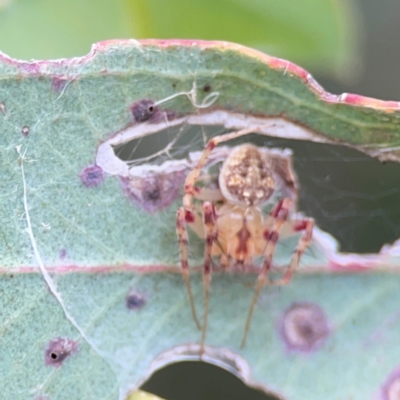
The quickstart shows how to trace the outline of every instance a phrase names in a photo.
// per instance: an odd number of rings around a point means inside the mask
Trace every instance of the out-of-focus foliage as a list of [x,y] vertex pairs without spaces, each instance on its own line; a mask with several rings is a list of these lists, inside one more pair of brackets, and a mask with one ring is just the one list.
[[183,0],[84,0],[38,0],[32,1],[10,0],[0,0],[0,50],[18,58],[52,58],[76,56],[87,53],[91,44],[96,41],[115,38],[190,38],[233,41],[266,51],[272,55],[289,59],[310,68],[331,72],[340,68],[347,67],[355,58],[357,26],[351,2],[344,2],[337,0],[304,0],[300,2],[293,0],[204,0],[196,2],[190,2]]

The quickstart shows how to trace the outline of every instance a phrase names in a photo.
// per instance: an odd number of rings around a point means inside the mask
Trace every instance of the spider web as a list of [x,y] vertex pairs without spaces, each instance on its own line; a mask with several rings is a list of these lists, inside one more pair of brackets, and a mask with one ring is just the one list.
[[[288,148],[293,151],[294,169],[297,175],[300,188],[298,209],[307,216],[314,218],[321,229],[329,233],[338,241],[342,252],[369,253],[377,252],[386,244],[391,244],[400,237],[400,210],[398,206],[400,199],[400,165],[391,162],[383,163],[356,150],[343,146],[277,137],[266,134],[251,134],[224,144],[224,146],[234,146],[244,142],[250,142],[262,147],[283,149]],[[193,154],[199,155],[210,138],[233,130],[223,125],[203,124],[183,121],[176,126],[166,128],[150,135],[130,140],[123,144],[114,147],[115,155],[129,165],[133,174],[136,167],[144,164],[156,166],[158,170],[168,170],[170,161],[186,163],[188,169],[193,168],[196,158]],[[287,122],[279,119],[273,122],[280,126],[285,126]],[[197,120],[201,121],[200,113]]]

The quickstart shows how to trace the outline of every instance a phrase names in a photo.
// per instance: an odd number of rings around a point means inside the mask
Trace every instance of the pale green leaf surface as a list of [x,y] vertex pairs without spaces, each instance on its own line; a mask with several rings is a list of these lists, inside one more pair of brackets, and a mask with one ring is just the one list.
[[[255,54],[245,54],[246,49],[203,43],[167,47],[151,43],[140,47],[130,42],[98,45],[90,56],[84,59],[60,62],[18,63],[5,57],[0,57],[0,101],[5,106],[0,114],[0,225],[0,382],[4,398],[15,400],[47,396],[51,399],[120,399],[147,377],[154,358],[176,346],[199,342],[200,335],[192,321],[183,283],[179,273],[174,214],[180,198],[165,210],[151,214],[136,206],[124,196],[118,177],[107,175],[99,186],[86,188],[78,177],[85,167],[94,163],[98,146],[117,132],[132,124],[129,106],[140,99],[162,99],[182,90],[189,91],[195,78],[199,89],[208,84],[220,94],[212,109],[231,110],[248,115],[273,116],[279,114],[333,141],[339,140],[358,146],[371,143],[392,146],[399,140],[399,112],[395,105],[356,97],[368,107],[325,102],[298,77],[292,64],[285,72]],[[253,274],[217,274],[213,277],[207,346],[232,350],[246,361],[233,360],[228,366],[229,352],[208,357],[225,359],[225,367],[248,362],[250,374],[246,379],[290,400],[351,398],[363,400],[379,394],[400,356],[397,344],[399,334],[397,281],[390,273],[376,272],[366,275],[298,274],[288,288],[265,288],[256,308],[247,346],[241,350],[240,344],[255,279]],[[317,304],[324,311],[330,334],[321,346],[307,354],[287,349],[278,326],[285,313],[294,304]],[[57,367],[45,364],[45,349],[53,338],[70,338],[78,347]],[[303,261],[302,268],[317,266],[328,272],[331,255],[316,245]],[[196,110],[185,96],[180,96],[164,107],[189,117]],[[50,272],[61,298],[54,298],[37,266],[40,260]],[[142,295],[146,302],[140,310],[127,309],[127,294],[133,291]],[[285,264],[295,244],[290,240],[279,247],[276,262]],[[192,279],[198,311],[202,303],[201,275],[193,272]],[[33,242],[27,233],[27,213],[31,219]],[[163,362],[171,362],[178,359],[170,354]],[[27,137],[21,133],[24,126],[30,127]],[[35,242],[41,259],[33,252]],[[65,79],[66,85],[60,87],[60,78]]]

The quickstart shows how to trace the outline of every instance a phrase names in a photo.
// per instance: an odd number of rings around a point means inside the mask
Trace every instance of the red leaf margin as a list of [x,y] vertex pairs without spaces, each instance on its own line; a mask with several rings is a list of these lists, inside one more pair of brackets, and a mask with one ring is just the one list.
[[[107,49],[116,45],[123,46],[131,46],[135,44],[139,46],[148,46],[171,47],[177,46],[190,47],[212,48],[222,51],[236,51],[250,57],[258,60],[264,63],[273,69],[282,70],[300,78],[323,102],[338,104],[344,104],[354,106],[372,108],[389,113],[395,111],[400,111],[400,102],[394,101],[387,101],[355,94],[345,93],[339,95],[335,95],[325,91],[319,83],[313,78],[311,74],[301,67],[289,61],[271,56],[254,49],[236,43],[221,41],[213,41],[182,39],[145,39],[141,40],[125,39],[114,39],[100,42],[93,44],[90,51],[87,55],[68,59],[48,60],[36,60],[28,61],[13,59],[0,51],[0,61],[9,65],[16,66],[20,71],[22,76],[50,75],[49,67],[56,66],[71,66],[84,64],[98,54],[107,51]],[[54,72],[50,74],[54,77]]]

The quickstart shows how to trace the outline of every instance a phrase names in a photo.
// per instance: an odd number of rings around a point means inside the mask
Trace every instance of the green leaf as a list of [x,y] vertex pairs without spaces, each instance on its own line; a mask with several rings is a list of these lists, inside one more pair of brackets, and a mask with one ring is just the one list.
[[[399,104],[354,96],[333,96],[322,91],[301,68],[234,44],[211,42],[169,41],[119,42],[99,43],[85,58],[59,61],[19,62],[0,54],[0,227],[0,380],[4,399],[48,398],[53,399],[123,399],[156,369],[182,359],[198,359],[200,335],[192,319],[178,262],[175,215],[182,196],[183,181],[192,164],[183,157],[203,148],[203,134],[208,137],[244,127],[262,130],[258,136],[245,138],[263,146],[272,136],[340,144],[353,147],[369,154],[398,161]],[[316,228],[311,246],[290,286],[264,288],[256,307],[246,348],[239,348],[256,278],[255,273],[215,273],[212,281],[209,323],[204,360],[224,366],[252,385],[259,386],[286,399],[365,399],[397,385],[398,345],[397,283],[391,273],[399,270],[398,242],[376,255],[338,254],[334,238]],[[299,237],[290,237],[279,242],[274,265],[286,266]],[[202,306],[202,280],[197,267],[192,269],[191,280],[198,312]],[[202,242],[191,235],[191,266],[201,266]],[[126,149],[131,164],[112,146],[130,145],[140,150]],[[156,101],[153,119],[149,118],[148,100]],[[362,270],[370,271],[369,275],[354,274]],[[173,140],[177,146],[164,149]]]

